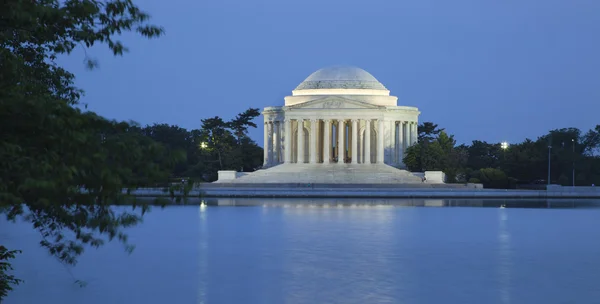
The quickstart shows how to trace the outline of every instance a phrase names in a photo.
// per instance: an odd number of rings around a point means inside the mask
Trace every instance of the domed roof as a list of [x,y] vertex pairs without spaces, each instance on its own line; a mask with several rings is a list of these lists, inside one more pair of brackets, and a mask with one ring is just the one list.
[[387,90],[384,85],[379,82],[376,78],[366,71],[357,67],[347,66],[334,66],[321,69],[313,73],[302,82],[295,90],[328,89],[359,89],[382,90]]

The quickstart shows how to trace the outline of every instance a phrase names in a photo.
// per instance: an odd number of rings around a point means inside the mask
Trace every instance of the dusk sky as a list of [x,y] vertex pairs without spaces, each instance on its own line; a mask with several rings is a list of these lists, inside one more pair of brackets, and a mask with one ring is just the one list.
[[[297,1],[275,0],[221,0],[217,1],[137,0],[137,4],[152,16],[152,23],[165,27],[166,34],[159,39],[147,40],[134,34],[124,35],[122,40],[131,51],[123,57],[113,57],[105,45],[86,50],[88,56],[99,60],[100,68],[92,71],[85,70],[81,48],[60,62],[77,75],[77,85],[87,92],[82,100],[92,110],[112,119],[137,121],[143,125],[155,123],[175,124],[189,129],[200,128],[200,119],[218,116],[228,119],[250,107],[280,106],[295,87],[314,71],[331,65],[353,65],[369,71],[398,98],[398,105],[416,106],[421,110],[420,122],[432,121],[444,128],[461,143],[475,140],[519,142],[528,137],[534,139],[554,128],[576,127],[586,131],[600,122],[600,0],[413,0],[313,0]],[[262,116],[250,136],[262,146]]]

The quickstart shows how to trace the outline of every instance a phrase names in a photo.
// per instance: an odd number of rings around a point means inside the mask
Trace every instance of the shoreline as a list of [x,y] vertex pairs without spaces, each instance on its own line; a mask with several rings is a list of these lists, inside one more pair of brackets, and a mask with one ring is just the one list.
[[[508,199],[553,199],[557,198],[574,199],[600,199],[600,187],[566,187],[551,185],[546,190],[485,189],[477,188],[468,188],[463,185],[455,185],[444,187],[440,185],[431,185],[416,187],[409,185],[363,185],[341,184],[308,184],[304,185],[254,184],[231,184],[227,185],[203,184],[188,191],[187,197],[204,198],[288,198],[425,198],[448,199],[458,198],[497,199],[501,198]],[[171,197],[170,192],[157,188],[143,188],[130,192],[136,197]],[[180,197],[184,195],[182,191],[175,191],[173,196]]]
[[579,199],[560,198],[556,199],[522,198],[448,198],[444,199],[434,198],[318,198],[280,198],[274,197],[264,198],[254,197],[250,198],[244,197],[192,197],[182,201],[176,201],[172,199],[167,199],[172,202],[157,203],[155,197],[139,197],[137,202],[151,205],[168,206],[199,206],[201,210],[209,206],[232,207],[255,206],[265,207],[300,208],[374,208],[397,207],[481,207],[506,208],[600,208],[600,199]]

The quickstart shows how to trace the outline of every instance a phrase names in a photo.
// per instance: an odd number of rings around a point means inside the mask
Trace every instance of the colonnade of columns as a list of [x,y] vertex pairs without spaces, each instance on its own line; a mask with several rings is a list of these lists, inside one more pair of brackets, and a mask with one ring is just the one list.
[[309,163],[313,164],[348,163],[356,164],[385,163],[392,165],[401,165],[404,152],[407,147],[417,142],[417,123],[409,121],[400,121],[376,119],[322,119],[287,118],[283,121],[277,120],[265,122],[264,135],[264,165],[269,166],[281,163]]

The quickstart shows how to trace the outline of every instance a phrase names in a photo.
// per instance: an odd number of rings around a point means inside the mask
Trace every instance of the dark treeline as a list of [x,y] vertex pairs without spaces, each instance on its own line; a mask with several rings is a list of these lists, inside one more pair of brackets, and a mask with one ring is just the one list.
[[253,172],[263,164],[263,149],[259,146],[248,135],[248,129],[257,127],[253,120],[261,113],[255,108],[251,108],[239,114],[233,120],[226,121],[219,117],[215,117],[201,120],[201,125],[199,129],[188,130],[175,125],[161,124],[150,125],[142,128],[137,126],[134,131],[143,134],[179,157],[173,165],[169,181],[176,181],[184,178],[191,182],[211,182],[217,179],[217,170],[234,170],[244,172]]
[[575,128],[556,129],[534,140],[527,139],[519,143],[511,143],[504,147],[501,143],[491,143],[475,140],[469,145],[457,145],[453,137],[431,122],[425,122],[418,127],[419,144],[408,148],[404,161],[408,168],[412,171],[439,170],[446,172],[448,182],[457,183],[471,182],[482,183],[488,188],[516,188],[523,184],[546,184],[548,179],[548,160],[550,154],[550,180],[552,184],[573,185],[573,168],[575,173],[575,185],[600,185],[600,157],[596,154],[600,149],[600,125],[584,133]]

